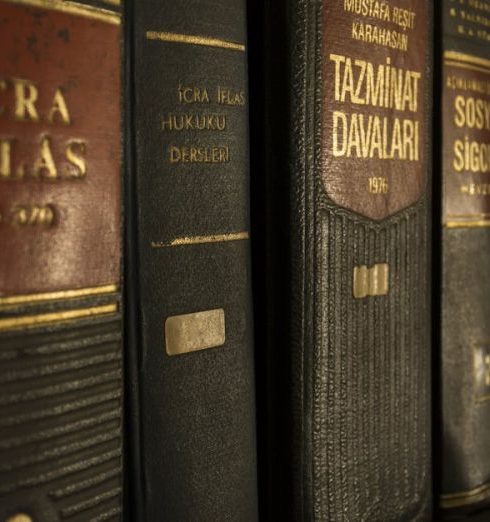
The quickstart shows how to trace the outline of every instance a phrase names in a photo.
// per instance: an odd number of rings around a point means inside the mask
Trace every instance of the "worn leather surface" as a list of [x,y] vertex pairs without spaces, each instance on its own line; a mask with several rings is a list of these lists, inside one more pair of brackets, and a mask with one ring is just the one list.
[[[254,521],[257,517],[256,443],[251,300],[250,247],[248,239],[170,246],[175,239],[228,235],[249,232],[248,102],[245,51],[212,46],[146,39],[146,31],[211,38],[245,46],[245,3],[241,0],[162,1],[144,0],[135,3],[127,38],[132,47],[130,68],[132,108],[127,124],[134,146],[128,150],[128,208],[128,297],[131,422],[131,481],[133,517],[139,522],[207,520]],[[217,309],[224,309],[226,344],[194,353],[171,356],[165,350],[164,321],[171,316]],[[219,130],[209,128],[176,130],[163,123],[172,115],[196,117],[217,115],[226,119],[226,128]],[[229,147],[223,162],[205,163],[203,154],[194,155],[194,161],[172,161],[171,147]],[[245,94],[245,105],[217,104],[217,87]],[[179,88],[192,88],[180,103]]]
[[[0,295],[42,292],[107,284],[118,279],[120,268],[120,155],[120,32],[120,26],[80,16],[2,1],[0,16],[0,33],[2,37],[2,51],[0,61],[0,140],[10,140],[11,148],[9,174],[2,169],[0,176],[0,241],[3,247],[0,257]],[[38,224],[32,207],[49,208],[55,217],[50,225]],[[23,92],[25,98],[34,100],[29,109],[17,114],[17,106],[21,104],[16,89]],[[78,164],[68,159],[67,151],[73,143],[72,151],[84,164],[84,173]],[[19,212],[26,208],[28,224],[19,223]],[[58,91],[62,94],[63,103],[56,98]],[[43,144],[50,149],[43,155]],[[67,114],[59,110],[62,103]],[[45,168],[51,158],[51,169]]]
[[[481,520],[490,520],[489,494],[485,486],[490,480],[490,448],[488,434],[490,427],[489,375],[490,301],[490,276],[488,272],[488,253],[490,246],[490,228],[469,226],[486,220],[490,201],[490,196],[461,190],[465,186],[479,186],[490,183],[489,172],[473,172],[465,167],[461,172],[454,169],[454,142],[458,139],[488,144],[490,134],[489,130],[456,125],[455,97],[488,100],[487,91],[477,92],[473,90],[451,89],[447,87],[447,78],[455,76],[470,82],[479,82],[487,86],[489,77],[482,69],[449,66],[441,57],[443,101],[442,142],[443,224],[465,220],[469,224],[460,228],[443,228],[441,236],[442,244],[441,350],[442,372],[441,388],[442,400],[442,472],[440,490],[443,505],[448,496],[458,495],[453,505],[446,505],[445,517],[462,520],[474,511],[478,511]],[[478,58],[490,59],[487,40],[481,38],[480,24],[474,22],[474,16],[481,16],[482,11],[471,6],[459,6],[451,16],[452,3],[444,1],[442,5],[443,32],[441,53],[447,51],[462,53]],[[464,21],[461,13],[464,9],[468,19]],[[459,26],[463,27],[464,34],[457,30]]]
[[[3,521],[21,512],[39,522],[55,522],[67,520],[84,521],[108,518],[115,520],[122,520],[122,333],[120,313],[38,328],[0,333],[1,358],[0,385],[0,516]],[[37,309],[43,312],[58,312],[84,306],[97,306],[120,299],[114,294],[101,298],[94,298],[64,302],[54,302]],[[32,306],[16,308],[7,312],[13,316],[36,313]],[[1,311],[0,319],[7,314]]]
[[[424,74],[428,41],[425,0],[410,1],[406,0],[392,5],[390,11],[381,8],[381,13],[389,13],[389,19],[395,23],[388,23],[384,17],[361,16],[368,3],[352,2],[352,10],[343,10],[349,2],[325,2],[323,9],[323,21],[324,33],[322,55],[324,148],[322,154],[322,176],[327,196],[339,205],[371,219],[380,220],[414,204],[426,190],[428,159],[419,141],[426,135],[425,106],[420,102],[429,85],[430,79]],[[359,38],[374,27],[400,36],[401,50],[395,50],[351,37],[354,33]],[[387,192],[367,195],[369,187],[366,172],[373,178],[383,178],[388,186]],[[405,16],[394,14],[394,8],[404,12]],[[376,129],[379,124],[380,140],[376,140]],[[342,175],[347,170],[350,176]]]
[[[257,42],[256,59],[262,46],[267,54],[264,68],[265,82],[256,81],[266,92],[263,120],[255,128],[264,127],[265,145],[262,149],[263,168],[255,173],[254,185],[267,191],[267,201],[253,193],[266,219],[256,218],[254,233],[265,235],[266,255],[255,249],[257,273],[265,288],[261,295],[267,302],[256,311],[260,364],[268,368],[260,374],[259,429],[261,453],[267,461],[261,467],[261,502],[265,520],[394,521],[431,520],[431,393],[429,281],[430,116],[431,108],[430,44],[418,50],[427,87],[419,99],[426,131],[421,144],[425,160],[420,178],[406,179],[406,183],[425,181],[419,198],[400,212],[376,222],[337,205],[326,194],[321,172],[325,143],[322,125],[324,119],[322,38],[328,39],[323,18],[324,1],[266,1],[264,26],[257,19],[250,32],[263,31],[262,43]],[[389,295],[354,300],[352,282],[354,266],[389,263]],[[430,2],[420,4],[422,25],[431,19]],[[337,176],[351,180],[353,166],[337,168]],[[353,168],[369,174],[369,167],[361,160]],[[389,172],[398,167],[387,162],[380,167]],[[425,25],[421,30],[430,41],[430,29]],[[261,265],[266,267],[266,277],[260,276]]]
[[[48,1],[45,8],[0,1],[0,82],[0,140],[12,140],[11,173],[25,162],[24,176],[12,176],[2,163],[0,182],[0,520],[10,520],[21,514],[36,522],[122,520],[123,378],[121,300],[121,228],[120,25],[51,9]],[[30,81],[38,92],[31,114],[40,121],[16,118],[15,81]],[[85,142],[86,173],[80,177],[81,170],[65,154],[66,143],[73,139]],[[29,213],[31,221],[15,221],[16,209],[48,206],[54,210],[53,223],[38,221],[40,214]],[[57,175],[47,168],[47,154],[38,177],[33,175],[42,139],[49,138]],[[62,91],[69,119],[63,114],[59,99],[53,122],[48,118],[57,88]],[[109,287],[101,294],[70,296],[62,292],[102,286]],[[63,321],[63,316],[83,311],[86,317]],[[45,325],[35,324],[36,318],[49,319]],[[110,306],[111,312],[90,315]],[[19,298],[22,302],[7,302],[11,298]],[[108,12],[118,18],[116,8]]]

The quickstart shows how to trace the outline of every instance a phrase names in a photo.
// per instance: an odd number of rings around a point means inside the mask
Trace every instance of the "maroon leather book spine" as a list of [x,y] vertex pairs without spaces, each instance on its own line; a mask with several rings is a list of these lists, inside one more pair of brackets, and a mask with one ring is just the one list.
[[122,466],[122,352],[120,306],[120,157],[120,14],[112,1],[105,7],[58,0],[17,0],[0,2],[0,432],[0,521],[96,521],[120,518],[121,508]]

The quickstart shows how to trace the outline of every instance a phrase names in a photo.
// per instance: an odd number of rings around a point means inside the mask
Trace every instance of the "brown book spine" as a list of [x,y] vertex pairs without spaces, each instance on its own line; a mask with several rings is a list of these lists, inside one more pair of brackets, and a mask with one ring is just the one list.
[[0,519],[12,521],[102,520],[119,518],[121,513],[122,381],[120,301],[120,16],[116,8],[56,0],[0,1],[0,458]]
[[442,0],[439,21],[441,25],[440,53],[441,135],[441,165],[442,203],[441,252],[442,260],[441,327],[440,331],[442,374],[442,471],[439,503],[444,513],[450,516],[490,507],[490,448],[489,444],[490,414],[490,277],[488,261],[490,252],[490,1],[455,2]]

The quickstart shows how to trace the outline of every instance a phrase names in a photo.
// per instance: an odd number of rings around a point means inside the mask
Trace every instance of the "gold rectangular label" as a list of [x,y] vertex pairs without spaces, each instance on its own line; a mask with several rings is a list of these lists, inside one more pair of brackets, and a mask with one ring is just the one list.
[[354,267],[353,280],[353,294],[355,298],[364,298],[370,296],[380,296],[388,294],[389,286],[389,265],[385,263],[381,264],[376,264],[372,267],[362,266],[358,266]]
[[225,342],[225,314],[223,309],[212,310],[168,317],[165,322],[165,341],[167,354],[171,356],[222,346]]
[[478,404],[490,400],[490,341],[478,343],[474,348],[474,381],[475,399]]

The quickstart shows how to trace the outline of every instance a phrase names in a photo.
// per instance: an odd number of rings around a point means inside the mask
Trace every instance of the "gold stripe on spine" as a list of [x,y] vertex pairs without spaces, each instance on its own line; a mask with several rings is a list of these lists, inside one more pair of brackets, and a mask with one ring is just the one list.
[[181,246],[212,243],[216,243],[249,240],[249,232],[239,232],[237,233],[222,234],[205,236],[197,236],[177,238],[168,243],[160,242],[151,242],[151,248],[165,248]]
[[206,46],[225,49],[244,52],[246,48],[245,45],[234,42],[213,38],[206,37],[195,35],[189,35],[169,32],[147,31],[145,36],[149,40],[153,40],[176,43],[182,43],[194,45]]
[[87,308],[31,315],[0,319],[0,331],[13,330],[20,328],[34,328],[42,325],[59,323],[73,320],[86,318],[94,316],[112,314],[118,312],[118,305],[115,303],[106,305]]
[[113,293],[119,291],[119,286],[116,284],[110,284],[106,285],[87,288],[74,289],[44,293],[0,297],[0,307],[22,304],[30,304],[47,301],[69,299],[84,297],[98,296]]
[[458,62],[453,61],[445,60],[444,64],[449,66],[463,69],[468,70],[480,72],[486,74],[490,74],[490,69],[485,68],[474,65]]
[[456,221],[451,220],[444,222],[443,226],[447,228],[483,228],[490,227],[490,220],[483,220],[461,221]]
[[35,7],[43,9],[59,11],[68,14],[93,19],[104,22],[117,25],[121,23],[120,14],[104,9],[78,3],[59,0],[5,0],[11,3]]
[[168,317],[165,322],[165,337],[166,351],[168,355],[173,356],[223,346],[225,343],[225,313],[223,309],[215,309],[206,311],[175,316]]
[[468,491],[449,494],[441,495],[440,500],[440,506],[445,509],[466,506],[480,502],[490,497],[490,483],[487,483]]
[[490,70],[490,60],[471,55],[466,54],[454,51],[444,51],[444,59],[462,63],[467,63],[482,67]]

